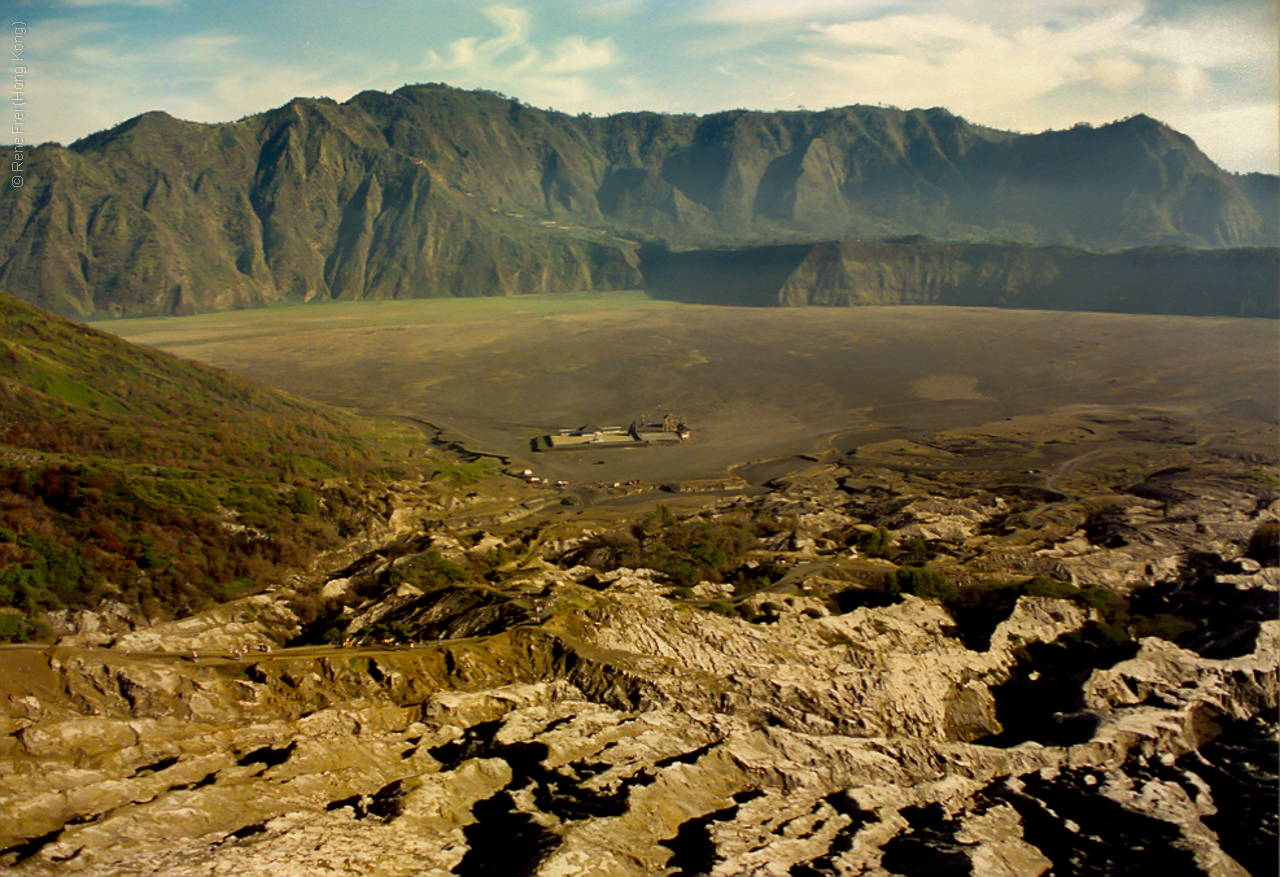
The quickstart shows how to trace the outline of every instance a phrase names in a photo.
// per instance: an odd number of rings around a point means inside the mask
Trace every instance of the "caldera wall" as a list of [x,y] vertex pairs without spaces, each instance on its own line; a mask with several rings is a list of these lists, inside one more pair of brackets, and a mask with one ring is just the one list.
[[1114,252],[1007,244],[942,243],[916,237],[884,241],[843,240],[800,245],[675,252],[658,246],[641,249],[641,268],[654,297],[692,302],[766,306],[943,305],[1205,316],[1277,317],[1278,250],[1271,248],[1240,248],[1225,250],[1153,247]]

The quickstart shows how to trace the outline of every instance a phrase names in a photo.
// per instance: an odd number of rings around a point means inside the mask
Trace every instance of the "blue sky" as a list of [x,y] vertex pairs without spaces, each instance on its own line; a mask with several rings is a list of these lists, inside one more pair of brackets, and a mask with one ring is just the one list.
[[[392,90],[406,83],[431,82],[497,90],[539,107],[599,114],[636,109],[704,113],[727,109],[818,109],[857,103],[947,108],[976,123],[1025,132],[1112,121],[1141,111],[1188,133],[1219,164],[1232,171],[1280,171],[1276,1],[1267,0],[1026,0],[1003,5],[987,0],[636,0],[469,2],[458,0],[387,0],[369,8],[341,2],[210,0],[6,0],[6,18],[26,24],[21,60],[26,63],[26,140],[69,142],[153,108],[196,121],[225,121],[275,107],[298,95],[346,99],[364,89]],[[14,26],[6,21],[0,47],[9,56]]]

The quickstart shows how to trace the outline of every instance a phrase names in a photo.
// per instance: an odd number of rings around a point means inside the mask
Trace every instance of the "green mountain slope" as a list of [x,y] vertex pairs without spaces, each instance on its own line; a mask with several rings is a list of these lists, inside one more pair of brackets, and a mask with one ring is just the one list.
[[[28,614],[51,608],[92,606],[102,599],[115,599],[157,615],[185,612],[258,586],[335,543],[359,517],[360,495],[350,488],[375,470],[351,418],[272,392],[226,374],[155,351],[143,349],[0,294],[0,605]],[[21,634],[12,614],[0,613],[0,638]]]
[[152,112],[68,146],[46,145],[32,151],[26,185],[0,191],[0,283],[7,292],[66,314],[162,314],[257,306],[284,299],[422,297],[436,295],[499,295],[581,288],[637,287],[642,283],[629,240],[663,238],[675,246],[702,246],[926,233],[939,238],[1119,247],[1160,244],[1219,247],[1272,244],[1277,236],[1272,176],[1225,174],[1186,137],[1143,115],[1098,128],[1020,135],[975,126],[943,109],[909,110],[854,106],[818,112],[726,112],[703,117],[633,113],[597,118],[538,110],[496,94],[420,85],[358,95],[345,103],[302,99],[234,123],[199,125]]

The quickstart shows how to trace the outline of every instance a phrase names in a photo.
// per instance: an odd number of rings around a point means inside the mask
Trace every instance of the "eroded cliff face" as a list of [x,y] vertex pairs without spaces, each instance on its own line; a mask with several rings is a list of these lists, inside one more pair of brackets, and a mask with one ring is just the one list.
[[1069,248],[1000,244],[941,243],[917,237],[884,241],[841,240],[815,244],[753,247],[730,250],[675,251],[653,246],[640,250],[642,270],[652,295],[682,301],[738,305],[781,306],[940,305],[1162,314],[1275,317],[1280,313],[1274,292],[1280,273],[1280,252],[1272,248],[1213,250],[1147,248],[1108,253]]
[[[247,874],[304,874],[320,868],[364,874],[528,872],[546,874],[765,873],[801,866],[824,872],[920,873],[933,854],[983,873],[1041,873],[1076,858],[1084,868],[1136,865],[1142,857],[1123,843],[1166,844],[1161,856],[1201,874],[1243,874],[1249,849],[1223,841],[1213,817],[1240,812],[1234,782],[1265,799],[1267,777],[1203,759],[1201,749],[1270,739],[1276,701],[1273,621],[1251,654],[1215,662],[1161,641],[1145,641],[1136,657],[1088,676],[1083,692],[1098,729],[1068,746],[1029,741],[1010,747],[966,743],[996,724],[989,687],[1017,662],[1011,650],[1062,635],[1081,621],[1078,611],[1049,599],[1024,599],[984,652],[969,652],[938,630],[949,621],[921,601],[840,618],[808,617],[797,600],[767,629],[715,618],[694,625],[653,624],[656,599],[610,589],[606,608],[587,613],[596,642],[533,631],[411,654],[388,652],[256,662],[237,679],[218,667],[161,670],[96,657],[54,658],[59,681],[103,714],[87,718],[47,701],[16,717],[7,786],[6,854],[21,873],[74,866],[86,873],[191,873],[192,869],[229,868]],[[536,670],[540,681],[514,681]]]
[[[1160,469],[1135,482],[1125,449],[1105,433],[1134,435],[1142,423],[1085,417],[1090,428],[1047,450],[1042,477],[1011,477],[1008,461],[1029,459],[1013,425],[916,442],[887,442],[777,480],[766,493],[683,498],[682,514],[652,512],[670,547],[679,532],[760,524],[759,539],[734,561],[739,578],[679,585],[674,573],[624,565],[626,536],[606,507],[565,519],[561,492],[518,490],[522,503],[505,507],[483,491],[454,505],[448,520],[401,514],[391,538],[299,587],[328,601],[319,618],[304,624],[297,595],[280,590],[162,626],[84,630],[52,648],[4,649],[0,857],[16,873],[441,874],[929,874],[941,869],[983,875],[1122,872],[1160,867],[1219,876],[1266,872],[1274,863],[1280,577],[1257,536],[1278,513],[1274,486],[1243,474],[1246,446],[1192,447],[1171,437],[1137,456]],[[961,590],[927,597],[885,591],[886,576],[905,563],[926,564]],[[348,647],[299,644],[326,628]],[[886,538],[904,554],[885,560]],[[1011,587],[1033,573],[1039,585]]]
[[1271,317],[1278,316],[1276,297],[1267,292],[1280,276],[1280,252],[1272,248],[1202,251],[1156,247],[1109,254],[1056,247],[1024,247],[992,244],[946,245],[912,242],[869,243],[846,241],[816,246],[777,292],[776,303],[786,305],[930,304],[1108,312]]
[[633,240],[661,238],[678,245],[827,239],[851,235],[874,238],[907,232],[961,240],[993,239],[1112,247],[1165,244],[1217,247],[1272,244],[1276,235],[1273,176],[1236,177],[1223,172],[1186,137],[1143,115],[1098,128],[1019,136],[974,125],[941,109],[907,111],[855,106],[816,112],[726,112],[704,117],[632,113],[592,119],[539,110],[490,93],[419,84],[387,93],[365,92],[344,103],[305,99],[228,124],[194,124],[153,111],[66,147],[49,144],[32,150],[27,183],[0,196],[0,279],[6,291],[67,315],[188,313],[292,300],[497,295],[559,290],[637,288]]
[[1143,844],[1164,845],[1159,855],[1188,872],[1243,875],[1266,851],[1265,839],[1231,837],[1230,822],[1242,818],[1241,790],[1254,797],[1252,820],[1269,801],[1267,768],[1205,757],[1214,745],[1247,762],[1274,740],[1275,622],[1266,623],[1253,653],[1215,661],[1158,640],[1145,640],[1135,657],[1087,676],[1083,707],[1097,727],[1069,744],[1031,740],[1007,747],[965,742],[998,726],[990,688],[1017,663],[1012,650],[1061,636],[1081,622],[1080,610],[1053,599],[1023,599],[983,652],[968,651],[940,630],[951,622],[921,600],[832,619],[789,599],[772,626],[704,617],[672,625],[664,602],[623,579],[578,620],[591,623],[592,640],[533,631],[407,653],[365,651],[313,659],[287,653],[236,672],[212,659],[163,669],[128,660],[56,656],[50,666],[71,700],[11,703],[6,853],[18,872],[190,873],[193,868],[229,868],[246,874],[363,873],[491,873],[513,869],[545,874],[762,873],[803,866],[818,872],[918,873],[938,856],[979,873],[1042,873],[1071,861],[1084,870],[1138,865]]

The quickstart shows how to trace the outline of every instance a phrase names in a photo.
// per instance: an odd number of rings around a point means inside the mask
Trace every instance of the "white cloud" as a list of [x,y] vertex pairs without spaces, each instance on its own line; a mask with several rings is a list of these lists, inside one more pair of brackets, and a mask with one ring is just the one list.
[[906,106],[944,106],[980,119],[998,107],[1010,107],[1031,102],[1068,83],[1078,82],[1089,75],[1089,69],[1079,59],[1047,38],[1047,31],[1032,29],[1000,34],[990,26],[935,14],[903,14],[872,20],[813,26],[810,30],[810,49],[800,54],[801,65],[826,73],[825,80],[862,91],[866,99]]
[[[1138,82],[1138,67],[1162,62],[1182,69],[1176,80],[1184,94],[1198,90],[1196,73],[1275,57],[1274,34],[1263,34],[1243,20],[1204,13],[1180,23],[1144,21],[1146,10],[1142,3],[1124,2],[1109,9],[1094,7],[1095,17],[1062,16],[1031,24],[961,17],[948,12],[912,12],[810,25],[809,41],[818,51],[867,51],[900,55],[922,67],[949,68],[966,55],[991,53],[989,77],[999,78],[1012,73],[1018,77],[1060,78],[1064,83],[1090,71],[1111,87]],[[1047,66],[1046,72],[1031,74],[1022,67]],[[1018,64],[1014,70],[997,66],[1001,62]]]
[[1127,55],[1118,55],[1095,58],[1090,70],[1091,78],[1105,88],[1112,90],[1123,90],[1129,87],[1143,75],[1147,69]]
[[[1240,89],[1263,90],[1263,101],[1276,98],[1274,33],[1263,34],[1247,20],[1200,9],[1175,20],[1154,18],[1144,3],[1093,4],[1088,15],[1082,2],[1056,3],[1040,22],[1014,17],[960,15],[961,4],[934,3],[932,11],[906,11],[883,16],[810,23],[803,35],[806,49],[789,59],[774,57],[780,66],[789,66],[811,107],[818,101],[881,102],[907,107],[942,105],[980,123],[1019,130],[1064,127],[1078,120],[1100,122],[1142,111],[1163,119],[1207,119],[1215,108],[1238,104]],[[1272,131],[1252,133],[1255,142],[1272,137]],[[1275,129],[1275,104],[1267,128]],[[1252,112],[1236,119],[1261,120]],[[1236,136],[1247,134],[1237,123]]]
[[696,21],[713,24],[730,25],[765,25],[825,18],[835,14],[845,17],[882,11],[887,6],[897,5],[878,0],[714,0],[693,11],[691,18]]
[[468,87],[483,87],[510,92],[535,105],[551,106],[564,111],[588,110],[600,94],[600,86],[594,75],[616,66],[620,60],[618,51],[611,37],[592,39],[578,33],[560,37],[547,49],[534,38],[532,17],[526,9],[504,6],[489,6],[482,11],[499,32],[488,39],[470,36],[452,41],[443,52],[427,50],[422,70],[445,78],[452,84]]
[[1260,171],[1273,174],[1280,173],[1280,162],[1276,159],[1280,150],[1280,132],[1277,125],[1277,107],[1273,102],[1241,105],[1214,106],[1182,112],[1172,111],[1164,121],[1183,131],[1189,133],[1204,152],[1228,170],[1239,172]]
[[90,21],[51,20],[29,28],[28,47],[32,53],[53,54],[80,45],[88,39],[97,39],[99,35],[109,30],[109,26],[100,22]]
[[995,38],[989,25],[968,22],[950,16],[931,14],[900,14],[871,19],[855,20],[825,25],[814,24],[809,31],[817,36],[815,42],[841,48],[888,52],[911,51],[923,49],[937,51],[992,42]]
[[1133,49],[1157,57],[1197,67],[1209,67],[1229,65],[1243,59],[1265,55],[1274,57],[1276,50],[1276,31],[1259,28],[1247,21],[1213,14],[1208,10],[1184,21],[1148,25],[1126,34]]
[[445,53],[428,50],[426,54],[426,66],[431,69],[454,70],[469,72],[486,69],[498,63],[500,59],[514,51],[519,53],[519,58],[509,58],[504,62],[509,70],[517,71],[528,66],[536,55],[536,50],[527,42],[530,25],[528,11],[504,6],[490,6],[483,10],[484,15],[500,30],[498,35],[484,40],[474,37],[460,38],[450,43]]
[[181,0],[127,0],[114,9],[106,0],[64,0],[29,4],[63,12],[32,20],[28,40],[31,137],[67,141],[152,108],[201,121],[227,120],[276,106],[297,95],[327,95],[341,100],[365,88],[394,89],[407,81],[442,80],[459,87],[499,89],[538,106],[597,113],[636,109],[707,113],[735,107],[816,109],[853,103],[946,107],[975,122],[1022,131],[1067,127],[1077,121],[1101,123],[1142,111],[1190,133],[1214,159],[1239,170],[1260,154],[1274,167],[1278,81],[1275,4],[1208,0],[1032,0],[1004,5],[982,0],[611,0],[577,7],[559,0],[501,0],[482,9],[465,2],[429,0],[430,16],[396,19],[396,39],[378,40],[378,21],[341,44],[325,37],[351,27],[355,12],[334,2],[314,14],[316,49],[307,50],[307,33],[278,31],[297,17],[292,11],[249,24],[227,13],[221,27],[193,30],[194,16],[150,14],[123,6],[181,7]]
[[50,22],[36,29],[41,41],[39,55],[33,55],[31,77],[30,132],[33,140],[68,142],[115,125],[134,115],[158,109],[187,120],[210,122],[227,121],[283,104],[297,95],[346,98],[371,85],[396,88],[403,80],[377,81],[378,77],[397,77],[398,67],[350,57],[334,59],[333,63],[313,66],[255,57],[246,38],[227,33],[197,33],[162,43],[133,43],[126,35],[106,27],[57,26]]
[[582,73],[608,68],[617,62],[617,53],[612,41],[608,38],[592,41],[580,36],[570,36],[559,42],[553,54],[541,70],[542,75],[557,75]]

